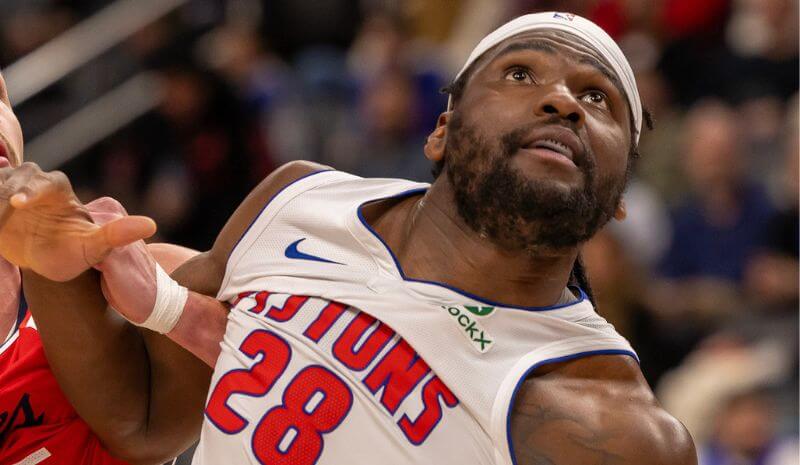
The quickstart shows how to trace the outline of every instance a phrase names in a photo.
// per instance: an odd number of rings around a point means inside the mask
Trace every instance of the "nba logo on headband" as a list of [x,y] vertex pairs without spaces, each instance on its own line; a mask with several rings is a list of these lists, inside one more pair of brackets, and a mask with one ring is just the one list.
[[556,12],[554,13],[553,14],[553,18],[562,19],[564,19],[568,21],[572,21],[575,17],[575,15],[570,13],[564,13]]

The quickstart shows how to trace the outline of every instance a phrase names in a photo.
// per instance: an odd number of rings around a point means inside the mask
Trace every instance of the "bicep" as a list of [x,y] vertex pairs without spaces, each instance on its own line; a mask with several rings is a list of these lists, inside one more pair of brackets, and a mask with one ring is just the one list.
[[[639,370],[629,361],[612,360],[600,366],[615,374],[611,376],[564,376],[560,372],[531,378],[524,382],[512,407],[510,431],[512,445],[517,465],[566,465],[579,463],[585,465],[629,465],[646,463],[654,465],[693,465],[697,464],[693,443],[684,426],[660,408],[638,372],[629,375],[624,372]],[[586,371],[594,369],[592,360],[581,361]]]
[[524,402],[516,406],[512,414],[511,423],[511,440],[517,465],[565,465],[578,463],[587,465],[643,463],[634,461],[627,461],[619,452],[618,442],[622,432],[610,430],[595,419],[585,416],[583,409],[574,409],[574,402],[561,405],[535,402],[535,403]]
[[[573,464],[592,465],[637,465],[646,463],[653,465],[697,465],[696,457],[691,439],[681,424],[663,412],[636,412],[629,409],[603,409],[586,415],[568,405],[546,408],[529,408],[515,412],[512,422],[512,443],[517,465],[569,465]],[[587,417],[600,414],[608,417],[600,422]]]

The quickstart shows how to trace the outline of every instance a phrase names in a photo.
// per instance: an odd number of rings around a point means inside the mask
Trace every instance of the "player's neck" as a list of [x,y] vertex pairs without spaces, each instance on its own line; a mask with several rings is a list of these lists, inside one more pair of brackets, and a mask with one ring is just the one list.
[[18,268],[0,257],[0,344],[4,341],[16,319],[19,303],[21,278]]
[[407,277],[440,282],[448,284],[490,300],[516,306],[549,306],[555,304],[562,296],[577,254],[577,249],[528,253],[509,253],[487,239],[481,237],[465,224],[448,196],[453,194],[436,189],[443,183],[436,183],[424,198],[413,197],[391,205],[376,205],[372,212],[364,212],[371,224],[396,255]]

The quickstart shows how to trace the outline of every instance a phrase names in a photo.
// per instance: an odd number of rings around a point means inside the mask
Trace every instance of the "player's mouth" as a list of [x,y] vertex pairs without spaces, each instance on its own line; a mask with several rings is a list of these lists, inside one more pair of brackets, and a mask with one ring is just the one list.
[[584,155],[584,150],[583,145],[578,137],[571,130],[555,126],[547,126],[549,127],[538,128],[530,133],[521,150],[543,160],[560,164],[575,168]]

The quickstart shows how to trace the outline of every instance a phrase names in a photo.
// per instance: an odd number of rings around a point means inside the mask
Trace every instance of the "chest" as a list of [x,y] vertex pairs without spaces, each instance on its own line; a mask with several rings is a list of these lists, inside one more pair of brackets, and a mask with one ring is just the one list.
[[[215,450],[230,449],[234,442],[247,445],[243,452],[250,458],[266,463],[281,463],[280,457],[308,457],[309,451],[318,451],[316,461],[296,459],[300,463],[368,463],[392,457],[400,463],[491,463],[492,443],[457,397],[417,352],[389,326],[370,315],[338,302],[301,296],[256,292],[241,295],[232,313],[207,402],[203,444],[199,455],[205,455],[211,464]],[[456,453],[450,446],[466,438],[473,438]]]

